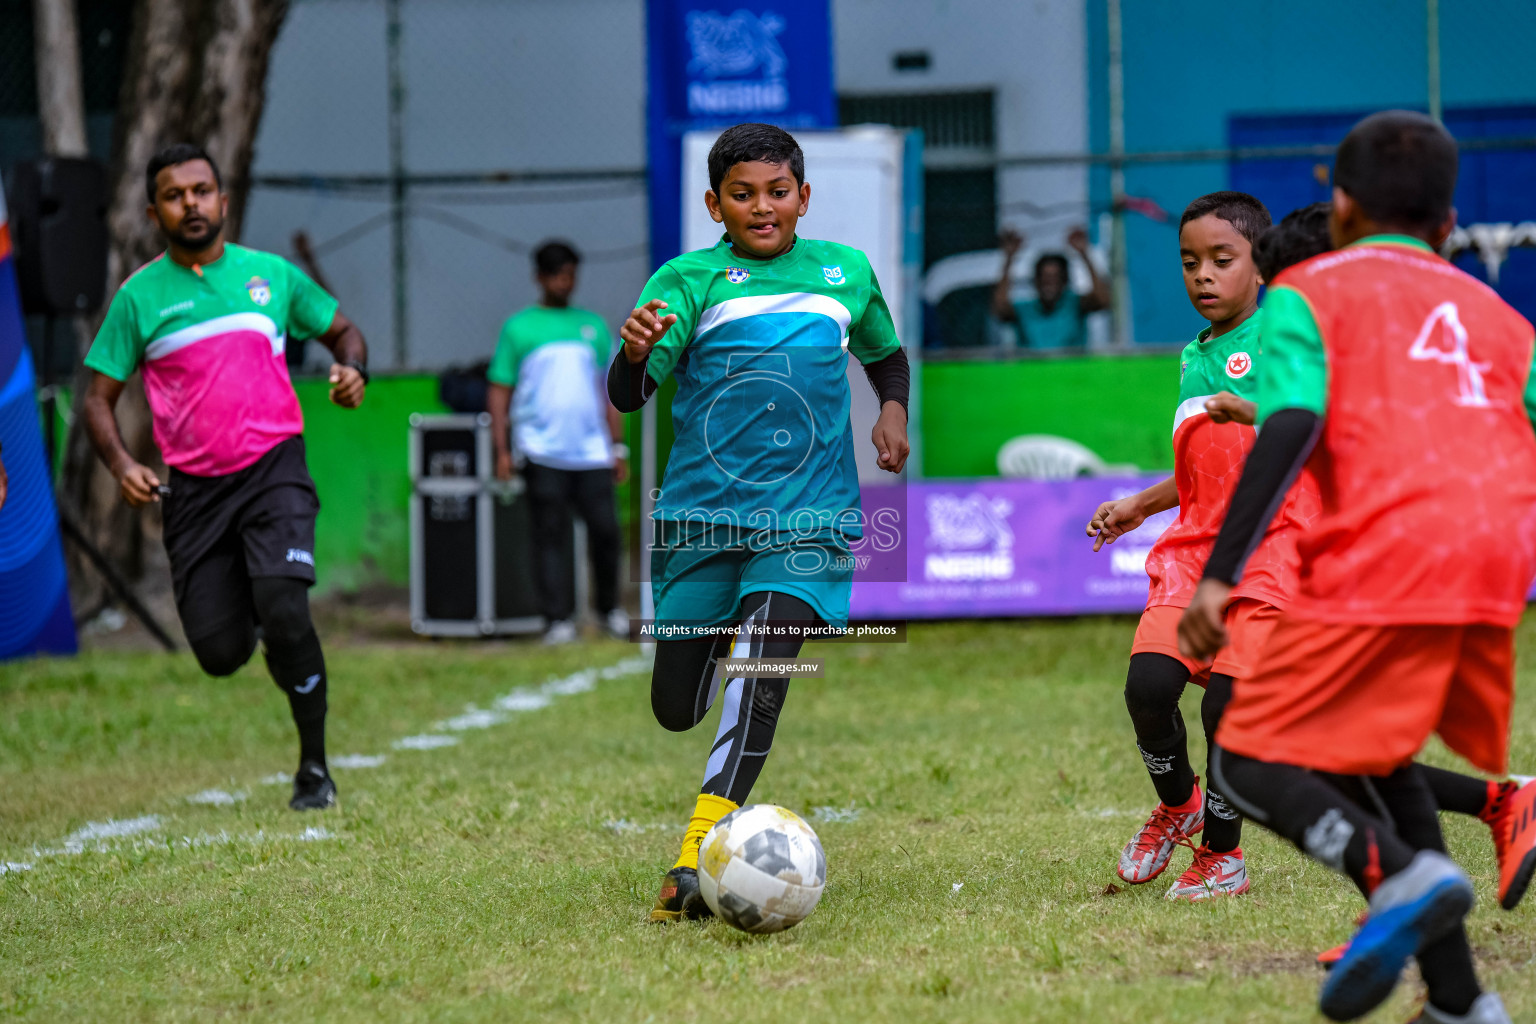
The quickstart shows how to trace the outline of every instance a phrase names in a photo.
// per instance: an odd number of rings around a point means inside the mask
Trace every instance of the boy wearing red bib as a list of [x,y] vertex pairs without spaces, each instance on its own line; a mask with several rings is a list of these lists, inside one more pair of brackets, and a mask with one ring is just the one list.
[[1430,996],[1421,1020],[1497,1024],[1509,1019],[1496,995],[1480,992],[1462,922],[1474,902],[1470,879],[1446,856],[1430,788],[1412,759],[1433,732],[1483,771],[1502,773],[1507,761],[1514,628],[1536,565],[1536,442],[1530,417],[1533,328],[1490,290],[1434,253],[1455,224],[1456,143],[1439,124],[1420,114],[1396,111],[1368,117],[1351,131],[1338,150],[1330,228],[1339,251],[1305,261],[1280,274],[1270,296],[1258,421],[1262,428],[1197,591],[1180,625],[1181,648],[1194,657],[1214,649],[1225,637],[1219,614],[1273,505],[1304,465],[1322,491],[1322,515],[1300,538],[1301,588],[1264,648],[1260,670],[1237,684],[1217,735],[1213,774],[1241,810],[1356,882],[1370,902],[1370,915],[1322,988],[1319,1008],[1333,1020],[1355,1019],[1388,998],[1408,957],[1416,956]]

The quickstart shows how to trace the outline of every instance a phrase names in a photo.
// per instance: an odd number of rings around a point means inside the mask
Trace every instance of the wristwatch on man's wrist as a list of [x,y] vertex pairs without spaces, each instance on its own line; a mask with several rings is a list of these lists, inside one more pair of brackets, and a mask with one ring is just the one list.
[[365,364],[357,360],[347,360],[341,365],[355,369],[361,376],[364,384],[367,385],[370,381],[370,375]]

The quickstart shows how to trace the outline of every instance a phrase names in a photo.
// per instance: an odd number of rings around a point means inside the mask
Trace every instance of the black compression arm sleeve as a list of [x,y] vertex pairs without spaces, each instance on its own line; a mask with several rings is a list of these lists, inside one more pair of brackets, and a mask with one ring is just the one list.
[[904,409],[908,408],[910,389],[910,366],[904,349],[899,348],[891,354],[875,362],[864,365],[864,370],[882,406],[888,401],[897,401]]
[[1223,524],[1204,571],[1204,577],[1233,585],[1240,579],[1246,562],[1263,537],[1291,486],[1309,457],[1321,431],[1323,419],[1309,410],[1292,408],[1278,411],[1266,420],[1249,455]]
[[620,413],[627,413],[639,410],[658,388],[646,370],[649,354],[638,363],[630,363],[621,345],[615,355],[607,376],[607,390],[611,402]]

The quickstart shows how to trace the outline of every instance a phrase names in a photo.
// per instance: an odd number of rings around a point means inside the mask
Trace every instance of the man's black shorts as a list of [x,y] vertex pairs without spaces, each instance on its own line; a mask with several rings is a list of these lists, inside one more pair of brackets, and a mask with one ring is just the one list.
[[315,583],[313,551],[319,500],[305,462],[303,438],[296,436],[280,442],[249,467],[226,476],[198,477],[170,468],[169,475],[170,495],[163,497],[164,539],[172,572],[175,597],[188,640],[209,636],[235,621],[252,620],[251,578],[284,577]]

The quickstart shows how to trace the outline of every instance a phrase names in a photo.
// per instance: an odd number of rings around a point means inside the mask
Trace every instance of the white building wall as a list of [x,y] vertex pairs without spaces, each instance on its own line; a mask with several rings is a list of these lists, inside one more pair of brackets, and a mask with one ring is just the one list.
[[[992,88],[996,94],[998,156],[1086,151],[1087,147],[1086,4],[1081,0],[833,0],[838,90],[850,93],[895,93]],[[1081,165],[1033,169],[1009,168],[998,175],[1000,218],[1050,245],[1070,226],[1087,222],[1087,173]],[[891,58],[901,51],[927,51],[932,58],[927,70],[896,71]]]

